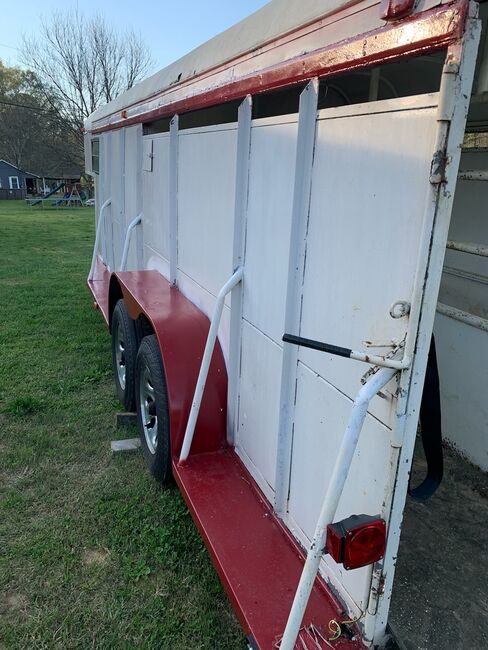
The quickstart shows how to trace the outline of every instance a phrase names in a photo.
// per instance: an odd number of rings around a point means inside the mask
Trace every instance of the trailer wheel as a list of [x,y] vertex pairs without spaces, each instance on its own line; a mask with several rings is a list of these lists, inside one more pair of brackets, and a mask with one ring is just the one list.
[[112,320],[112,358],[115,384],[118,398],[128,412],[134,411],[135,403],[135,365],[138,345],[135,324],[128,312],[127,308],[123,299],[119,299],[114,310]]
[[164,485],[170,483],[172,478],[169,421],[169,407],[166,382],[161,354],[158,342],[155,335],[145,337],[142,341],[137,355],[136,366],[136,399],[137,417],[144,459],[149,470],[156,479]]

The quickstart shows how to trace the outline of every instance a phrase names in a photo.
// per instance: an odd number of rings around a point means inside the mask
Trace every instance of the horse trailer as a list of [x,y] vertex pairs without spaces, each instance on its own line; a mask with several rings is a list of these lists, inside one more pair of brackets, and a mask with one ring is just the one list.
[[[93,176],[96,192],[96,238],[88,285],[111,334],[116,391],[126,411],[136,411],[144,459],[155,478],[164,484],[174,480],[181,491],[252,648],[385,648],[389,642],[388,616],[406,497],[425,499],[435,491],[442,477],[441,412],[445,440],[476,466],[487,471],[488,261],[486,209],[488,197],[488,45],[485,7],[469,0],[272,0],[259,11],[97,110],[85,123],[86,171]],[[408,485],[417,434],[423,440],[428,472],[419,486]]]

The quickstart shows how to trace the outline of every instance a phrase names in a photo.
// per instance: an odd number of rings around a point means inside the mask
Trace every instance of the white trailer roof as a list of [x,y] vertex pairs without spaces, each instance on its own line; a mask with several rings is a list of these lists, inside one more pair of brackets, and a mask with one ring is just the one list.
[[258,11],[195,49],[188,54],[133,87],[108,104],[103,106],[93,113],[87,121],[87,128],[93,123],[138,102],[143,101],[175,85],[235,58],[302,26],[334,12],[341,8],[356,4],[361,0],[272,0]]

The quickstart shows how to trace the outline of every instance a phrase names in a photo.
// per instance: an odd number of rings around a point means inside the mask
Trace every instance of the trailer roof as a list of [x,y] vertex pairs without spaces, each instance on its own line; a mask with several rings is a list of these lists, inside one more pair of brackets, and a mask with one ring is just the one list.
[[259,10],[163,69],[139,83],[108,104],[101,107],[88,118],[86,125],[88,130],[92,123],[163,92],[167,89],[233,59],[298,28],[345,7],[356,4],[362,0],[273,0]]

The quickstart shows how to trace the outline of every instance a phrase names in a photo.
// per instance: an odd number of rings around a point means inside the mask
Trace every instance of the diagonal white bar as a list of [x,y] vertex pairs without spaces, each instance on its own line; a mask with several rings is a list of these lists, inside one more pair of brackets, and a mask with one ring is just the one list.
[[348,474],[371,399],[395,376],[397,370],[384,368],[371,377],[360,390],[354,402],[347,427],[345,432],[319,516],[315,532],[302,573],[279,650],[293,650],[313,585],[318,571],[326,540],[326,533],[327,525],[332,523]]
[[198,378],[188,421],[180,454],[179,463],[185,461],[188,457],[190,450],[201,403],[213,352],[226,296],[242,279],[243,275],[243,268],[239,267],[221,289],[218,295],[214,310]]
[[100,209],[98,223],[97,223],[95,243],[94,246],[90,271],[88,276],[88,280],[92,280],[94,273],[96,261],[102,229],[104,221],[104,212],[107,207],[111,204],[111,198],[108,198],[102,205]]
[[137,225],[141,223],[142,217],[142,213],[141,213],[132,220],[128,226],[124,242],[122,257],[120,265],[120,271],[125,271],[127,263],[127,260],[130,243],[132,233],[134,229]]

